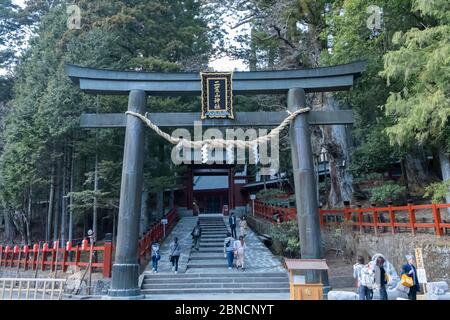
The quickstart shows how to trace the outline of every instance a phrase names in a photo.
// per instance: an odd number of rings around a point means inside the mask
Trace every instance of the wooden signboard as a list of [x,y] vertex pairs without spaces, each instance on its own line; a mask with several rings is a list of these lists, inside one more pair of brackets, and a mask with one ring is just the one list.
[[225,118],[234,119],[234,115],[232,99],[232,72],[226,73],[201,73],[202,89],[202,110],[201,119],[216,118]]

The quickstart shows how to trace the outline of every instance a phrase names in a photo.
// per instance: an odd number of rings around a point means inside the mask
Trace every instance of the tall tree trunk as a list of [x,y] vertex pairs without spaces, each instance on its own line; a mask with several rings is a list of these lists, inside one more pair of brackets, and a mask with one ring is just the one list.
[[10,210],[6,209],[5,209],[4,213],[5,225],[5,240],[7,243],[11,243],[14,240],[15,236],[15,230]]
[[51,232],[51,227],[53,211],[54,199],[55,187],[54,189],[55,179],[55,166],[56,165],[52,164],[50,182],[49,200],[48,203],[47,221],[46,238],[46,242],[50,242]]
[[[351,201],[353,196],[353,178],[347,168],[351,160],[350,155],[350,145],[348,128],[344,126],[324,126],[323,129],[324,144],[329,158],[331,188],[328,197],[328,205],[331,207],[343,205],[343,201]],[[325,93],[323,101],[324,110],[334,111],[340,109],[337,102],[330,93]]]
[[64,150],[64,156],[62,170],[62,176],[61,197],[61,243],[62,247],[65,243],[66,237],[66,230],[67,210],[67,205],[66,196],[67,190],[66,186],[67,182],[67,157],[68,159],[67,150],[67,145],[65,145]]
[[405,180],[406,180],[409,192],[417,193],[415,192],[421,193],[424,187],[428,184],[430,180],[430,176],[429,171],[427,166],[427,162],[425,154],[423,150],[418,148],[416,148],[407,154],[404,160],[404,166],[406,174]]
[[[328,206],[332,207],[342,205],[343,201],[351,201],[353,197],[353,177],[347,169],[350,159],[350,149],[351,145],[350,140],[351,135],[348,129],[344,126],[323,126],[322,130],[323,134],[324,144],[329,157],[330,177],[330,192],[328,196]],[[320,34],[321,30],[314,24],[308,24],[309,52],[309,64],[313,67],[319,67],[320,58],[320,54],[324,48],[324,44],[320,41]],[[323,93],[314,95],[314,100],[313,104],[321,105],[322,109],[326,111],[332,111],[341,109],[339,105],[334,98],[332,93]]]
[[[93,210],[93,222],[92,229],[94,236],[94,240],[97,239],[97,209],[98,205],[97,200],[97,196],[94,195]],[[94,181],[94,192],[96,193],[98,190],[98,154],[96,150],[95,160],[95,164]]]
[[33,193],[32,186],[30,186],[28,194],[28,201],[27,216],[27,220],[26,229],[27,239],[26,244],[29,245],[31,244],[31,232],[32,214],[32,195]]
[[[450,179],[450,160],[449,156],[445,151],[444,147],[440,146],[438,149],[438,152],[441,170],[442,177],[443,181],[449,181]],[[450,203],[450,190],[445,197],[446,203]],[[446,209],[450,215],[450,208]]]
[[55,211],[53,217],[53,241],[57,241],[59,238],[59,217],[60,215],[59,210],[60,212],[61,187],[62,185],[60,181],[61,163],[59,160],[57,163],[56,175],[56,179],[55,179],[57,182],[55,186]]
[[[69,202],[69,215],[68,236],[68,240],[72,242],[73,236],[73,211],[72,207],[73,203],[73,197],[70,197]],[[70,168],[70,188],[69,192],[74,192],[74,163],[73,146],[70,150],[70,157],[71,161]]]

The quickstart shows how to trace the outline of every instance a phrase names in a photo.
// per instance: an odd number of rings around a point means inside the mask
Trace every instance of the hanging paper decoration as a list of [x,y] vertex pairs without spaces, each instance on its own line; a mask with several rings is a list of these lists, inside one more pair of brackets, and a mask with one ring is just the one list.
[[202,147],[202,162],[203,164],[207,163],[209,159],[208,156],[208,145],[206,144],[205,143]]
[[258,164],[259,162],[259,161],[258,144],[253,144],[251,149],[254,157],[254,161],[255,163],[253,164]]
[[227,144],[226,152],[227,154],[227,164],[234,164],[235,157],[234,156],[234,145],[232,144]]

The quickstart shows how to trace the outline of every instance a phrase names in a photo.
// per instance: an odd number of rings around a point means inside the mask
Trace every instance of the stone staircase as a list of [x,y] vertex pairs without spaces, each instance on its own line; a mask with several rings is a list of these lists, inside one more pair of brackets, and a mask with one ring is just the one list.
[[234,270],[228,270],[227,263],[223,253],[223,242],[226,236],[227,228],[221,215],[215,216],[200,216],[199,219],[202,229],[202,233],[199,250],[192,249],[188,260],[186,273],[172,274],[154,274],[150,272],[144,272],[144,276],[141,289],[142,294],[149,295],[186,294],[289,294],[289,280],[287,272],[253,272],[249,268],[245,272]]
[[217,217],[199,217],[200,224],[202,229],[202,235],[200,241],[200,246],[199,251],[192,249],[189,261],[188,262],[187,269],[189,273],[203,272],[208,269],[220,268],[224,270],[227,269],[227,263],[223,253],[223,243],[228,231],[223,219],[221,216]]

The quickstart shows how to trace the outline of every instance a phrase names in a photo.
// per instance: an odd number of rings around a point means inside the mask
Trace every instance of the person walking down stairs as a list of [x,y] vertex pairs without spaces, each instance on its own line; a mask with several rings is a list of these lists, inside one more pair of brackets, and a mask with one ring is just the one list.
[[161,258],[160,253],[160,246],[156,239],[152,245],[151,250],[152,269],[152,271],[155,273],[159,272],[157,271],[158,267],[158,262],[160,259]]
[[237,269],[241,268],[242,271],[245,271],[244,261],[245,255],[245,249],[247,248],[243,236],[240,236],[239,239],[234,242],[234,252],[236,256],[236,267]]
[[196,225],[191,233],[191,234],[193,238],[193,243],[192,248],[195,248],[195,250],[199,251],[200,242],[201,234],[201,230],[200,221],[198,221]]
[[229,223],[231,232],[231,236],[235,238],[237,237],[236,230],[236,218],[234,214],[234,212],[231,212],[229,219]]
[[244,239],[245,238],[248,232],[248,225],[245,216],[242,216],[240,220],[240,237],[241,235]]
[[180,246],[178,242],[178,238],[176,236],[170,246],[170,253],[171,251],[170,257],[170,261],[172,264],[172,271],[174,271],[176,275],[178,272],[178,264],[181,252],[181,250]]
[[228,231],[227,236],[224,241],[224,254],[227,259],[228,264],[228,268],[230,271],[233,267],[234,251],[234,244],[235,240],[232,236],[230,232],[229,233]]

